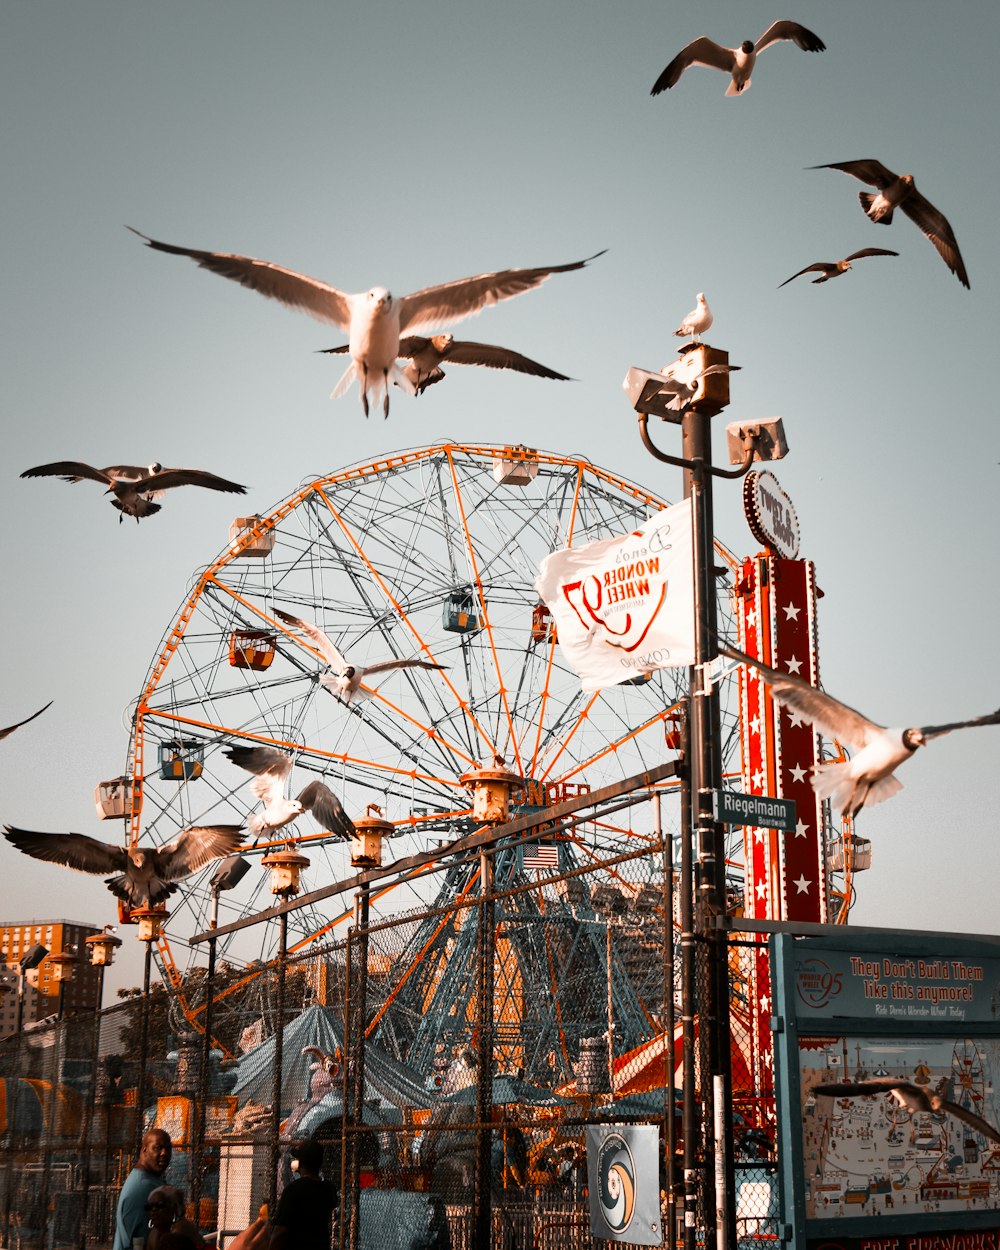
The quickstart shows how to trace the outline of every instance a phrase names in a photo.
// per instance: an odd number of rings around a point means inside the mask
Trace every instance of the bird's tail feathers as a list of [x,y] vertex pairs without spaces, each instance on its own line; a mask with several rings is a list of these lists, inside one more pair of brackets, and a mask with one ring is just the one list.
[[740,94],[751,86],[751,79],[747,78],[742,84],[738,84],[734,81],[730,81],[724,96],[730,97],[735,96]]
[[141,517],[150,516],[160,511],[162,506],[152,502],[142,496],[136,496],[131,505],[126,507],[118,498],[111,500],[112,506],[119,510],[123,515],[135,516],[137,520]]
[[390,371],[390,381],[409,395],[414,396],[418,393],[417,389],[405,371],[397,365],[393,365]]
[[344,372],[331,393],[330,398],[335,399],[340,398],[348,389],[355,380],[357,375],[356,364],[352,361]]
[[872,206],[877,198],[875,194],[867,192],[861,192],[859,195],[859,200],[865,212],[872,220],[878,224],[891,224],[893,217],[893,209],[889,208],[880,215],[874,216],[871,211]]
[[865,789],[859,792],[857,780],[851,773],[851,762],[831,762],[817,765],[812,772],[812,785],[818,797],[822,800],[830,799],[835,810],[854,816],[864,805],[872,805],[886,800],[903,788],[901,782],[892,774],[873,783]]
[[323,673],[318,676],[319,683],[333,695],[343,702],[343,691],[339,678],[333,674]]

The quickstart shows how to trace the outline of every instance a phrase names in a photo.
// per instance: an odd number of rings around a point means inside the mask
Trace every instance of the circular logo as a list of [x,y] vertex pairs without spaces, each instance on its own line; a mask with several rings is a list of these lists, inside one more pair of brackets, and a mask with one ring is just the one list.
[[603,1217],[609,1228],[616,1233],[622,1233],[629,1225],[635,1212],[635,1166],[632,1154],[625,1140],[618,1133],[610,1133],[602,1143],[598,1158],[598,1175],[599,1197]]
[[816,957],[802,959],[797,968],[797,992],[801,1001],[811,1008],[823,1008],[839,995],[842,989],[842,973],[833,972],[824,961]]

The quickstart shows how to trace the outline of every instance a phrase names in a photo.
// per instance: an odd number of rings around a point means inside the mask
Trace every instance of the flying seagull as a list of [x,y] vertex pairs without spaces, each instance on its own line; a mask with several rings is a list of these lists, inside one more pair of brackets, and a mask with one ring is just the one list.
[[225,753],[228,759],[237,766],[255,775],[249,784],[251,792],[264,804],[264,813],[252,815],[248,822],[248,831],[254,838],[254,846],[263,837],[269,840],[271,836],[309,810],[324,830],[348,838],[354,834],[354,827],[338,798],[322,781],[315,780],[306,785],[294,800],[285,798],[285,786],[293,766],[291,755],[275,748],[263,747],[232,746]]
[[396,659],[384,661],[364,667],[350,665],[326,634],[315,625],[275,608],[275,615],[284,623],[301,630],[312,643],[333,671],[319,675],[319,681],[345,704],[371,699],[375,693],[365,688],[362,684],[367,677],[403,668],[441,669],[447,666],[420,659]]
[[115,873],[105,881],[112,893],[132,908],[145,904],[151,906],[162,902],[177,889],[177,883],[215,859],[232,854],[242,843],[245,836],[240,825],[189,826],[171,843],[155,848],[113,846],[79,833],[50,833],[34,832],[7,825],[3,828],[6,839],[19,850],[37,859],[59,864],[79,871],[96,874]]
[[30,716],[21,721],[0,730],[0,740],[4,739],[17,729],[33,720],[44,712],[50,706],[52,701],[51,701]]
[[368,394],[384,392],[383,412],[388,417],[390,381],[411,395],[416,387],[396,364],[400,337],[406,330],[416,332],[436,326],[452,324],[487,307],[537,287],[553,274],[581,269],[602,252],[578,262],[554,266],[496,271],[429,287],[396,299],[383,287],[377,286],[364,293],[348,294],[324,282],[278,265],[246,256],[189,249],[159,242],[133,230],[153,249],[189,257],[204,268],[348,332],[351,363],[332,393],[332,398],[340,397],[357,377],[365,416],[369,415]]
[[245,494],[246,487],[205,471],[193,469],[165,469],[156,462],[144,468],[136,466],[110,466],[101,470],[80,462],[64,461],[35,467],[20,473],[22,478],[56,476],[67,482],[86,480],[96,481],[107,487],[106,493],[115,495],[111,502],[120,513],[119,522],[127,515],[132,516],[138,521],[161,510],[161,505],[152,501],[163,496],[166,490],[185,485],[192,485],[223,492]]
[[674,336],[685,337],[691,336],[697,341],[701,334],[708,330],[713,323],[714,318],[703,292],[696,295],[696,307],[688,313],[674,332]]
[[[471,341],[456,341],[450,333],[444,332],[429,337],[409,336],[399,339],[398,356],[412,362],[402,371],[418,396],[430,386],[443,380],[445,373],[439,366],[446,360],[454,364],[477,365],[495,369],[505,369],[555,380],[572,380],[565,376],[510,349]],[[328,354],[346,354],[349,350],[349,344],[323,350]]]
[[1000,1142],[1000,1130],[978,1115],[944,1096],[951,1080],[947,1077],[942,1078],[933,1092],[929,1089],[901,1079],[886,1077],[854,1082],[832,1083],[820,1083],[812,1086],[811,1093],[833,1097],[846,1097],[891,1095],[899,1106],[911,1112],[947,1113],[964,1122],[988,1139]]
[[716,363],[710,365],[689,380],[673,377],[666,377],[660,385],[662,391],[671,393],[674,397],[665,403],[665,408],[676,411],[685,411],[698,390],[698,383],[705,377],[721,373],[730,373],[734,371],[740,371],[741,367],[722,363]]
[[674,86],[686,69],[693,65],[700,65],[721,70],[732,77],[724,95],[733,97],[751,86],[751,76],[758,54],[768,46],[779,41],[792,41],[803,50],[817,52],[825,50],[825,45],[819,37],[803,26],[793,21],[782,20],[774,22],[755,42],[746,40],[737,48],[725,48],[703,35],[684,48],[665,68],[651,89],[651,95],[656,95]]
[[916,188],[912,174],[897,175],[877,160],[866,159],[814,166],[809,168],[839,170],[877,188],[877,194],[859,192],[859,200],[867,216],[874,222],[887,225],[892,222],[894,210],[898,208],[913,220],[935,247],[949,268],[967,289],[970,285],[958,244],[949,222]]
[[832,262],[817,262],[806,267],[796,273],[779,285],[779,289],[796,278],[810,272],[816,272],[821,275],[813,280],[813,284],[820,284],[842,275],[852,268],[851,262],[857,259],[878,256],[899,256],[898,252],[877,248],[863,248],[838,261]]
[[903,788],[893,772],[931,739],[961,728],[1000,724],[1000,710],[974,719],[939,725],[904,728],[885,728],[869,720],[860,713],[792,674],[779,672],[737,649],[720,643],[719,650],[731,658],[758,669],[763,679],[771,688],[775,699],[812,724],[821,732],[855,749],[858,753],[845,762],[831,762],[815,765],[812,778],[813,788],[821,799],[830,798],[835,808],[845,815],[854,817],[865,804],[872,805],[889,798]]

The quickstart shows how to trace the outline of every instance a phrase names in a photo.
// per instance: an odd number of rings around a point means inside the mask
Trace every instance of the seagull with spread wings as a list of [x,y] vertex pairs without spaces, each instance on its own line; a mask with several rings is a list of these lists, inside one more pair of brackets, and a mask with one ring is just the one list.
[[93,480],[107,487],[106,493],[115,495],[111,502],[120,513],[119,522],[127,515],[138,520],[161,511],[161,505],[155,502],[169,489],[186,485],[192,485],[226,493],[246,494],[246,487],[205,471],[194,469],[167,469],[155,462],[146,467],[122,465],[96,468],[81,462],[65,461],[35,467],[21,473],[21,478],[30,478],[56,476],[67,482]]
[[830,737],[855,749],[857,753],[847,761],[817,764],[813,770],[812,786],[821,799],[829,799],[843,815],[854,817],[862,808],[888,799],[903,787],[894,774],[895,770],[930,740],[958,729],[1000,724],[1000,710],[974,719],[938,725],[903,728],[885,728],[793,674],[780,672],[737,649],[720,643],[719,650],[729,657],[758,670],[777,701]]
[[798,23],[786,19],[773,22],[756,42],[746,40],[735,48],[725,47],[704,36],[698,38],[681,50],[662,72],[651,89],[652,96],[674,87],[687,68],[697,65],[718,69],[730,75],[731,80],[727,87],[726,96],[737,96],[750,87],[752,73],[758,56],[767,46],[782,41],[791,41],[802,50],[817,52],[825,50],[825,44],[817,35]]
[[384,392],[383,412],[388,417],[390,381],[411,395],[415,393],[414,385],[397,364],[401,334],[453,323],[543,284],[552,274],[579,270],[603,252],[577,262],[553,266],[495,271],[426,288],[396,299],[385,287],[377,286],[364,293],[349,294],[317,279],[268,262],[245,256],[184,248],[157,241],[128,226],[153,249],[189,257],[201,267],[348,332],[351,363],[333,391],[332,398],[341,396],[356,378],[359,383],[363,411],[369,415],[368,393]]
[[722,373],[728,374],[735,371],[740,371],[742,367],[723,363],[714,363],[689,379],[666,376],[660,386],[662,392],[671,394],[672,398],[664,404],[667,409],[680,412],[686,411],[698,390],[698,384],[703,378]]
[[255,775],[248,788],[265,805],[262,813],[252,815],[247,824],[255,844],[262,838],[269,839],[308,810],[324,830],[347,839],[354,834],[354,827],[337,796],[321,781],[315,780],[307,784],[294,799],[285,798],[285,787],[293,767],[292,756],[276,748],[261,746],[250,747],[235,745],[224,752],[231,763]]
[[333,671],[319,675],[319,682],[344,703],[349,704],[353,701],[364,701],[374,697],[374,691],[368,689],[362,684],[367,677],[404,668],[418,668],[439,671],[447,666],[420,659],[392,659],[363,667],[350,665],[328,636],[314,624],[275,608],[275,616],[286,624],[299,629],[303,632]]
[[900,1107],[910,1112],[947,1113],[968,1125],[988,1139],[1000,1142],[1000,1130],[972,1111],[946,1097],[951,1079],[944,1076],[933,1091],[903,1079],[885,1077],[853,1082],[819,1083],[812,1086],[811,1093],[818,1095],[846,1098],[885,1095],[891,1096]]
[[159,847],[125,847],[113,846],[80,833],[49,833],[35,832],[8,825],[3,828],[6,839],[20,851],[35,858],[92,874],[115,873],[105,881],[112,893],[132,909],[141,905],[155,906],[177,890],[177,883],[214,860],[231,854],[244,842],[242,825],[221,824],[210,826],[193,826],[184,830],[171,842]]
[[21,721],[0,730],[0,740],[5,738],[22,726],[33,720],[44,712],[50,706],[52,701],[47,704],[30,716]]
[[[446,375],[440,365],[445,361],[455,364],[484,366],[488,368],[515,371],[534,376],[555,380],[571,380],[568,376],[557,372],[513,350],[493,345],[469,341],[456,341],[450,333],[444,332],[429,337],[409,336],[400,339],[398,356],[411,362],[401,371],[413,386],[415,395],[419,395],[430,386],[443,380]],[[346,354],[349,350],[349,344],[323,350],[328,354]]]
[[816,262],[802,269],[780,284],[778,290],[798,277],[811,272],[818,272],[820,276],[812,280],[814,284],[820,284],[842,275],[852,268],[851,262],[858,259],[879,256],[889,256],[898,257],[899,253],[889,250],[877,248],[863,248],[842,259],[832,262]]
[[971,287],[954,232],[945,216],[916,189],[913,176],[909,174],[897,175],[876,159],[863,159],[814,166],[809,168],[839,170],[877,188],[877,193],[860,192],[859,199],[863,210],[874,223],[889,225],[897,208],[913,220],[932,243],[948,267],[966,288]]

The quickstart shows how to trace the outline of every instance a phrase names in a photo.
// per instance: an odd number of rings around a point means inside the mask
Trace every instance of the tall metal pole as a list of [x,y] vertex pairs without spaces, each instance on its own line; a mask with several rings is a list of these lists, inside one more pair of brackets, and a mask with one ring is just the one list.
[[708,1105],[711,1088],[712,1123],[716,1126],[710,1150],[715,1179],[714,1203],[706,1185],[706,1217],[714,1221],[718,1250],[735,1244],[734,1187],[732,1154],[731,1063],[729,1017],[728,946],[725,930],[713,927],[713,917],[725,913],[725,862],[723,829],[713,820],[712,795],[722,785],[721,722],[717,690],[709,677],[708,666],[717,655],[717,624],[714,577],[711,416],[691,407],[682,417],[685,498],[691,498],[694,558],[695,662],[690,675],[692,722],[692,758],[694,818],[698,858],[696,925],[708,955],[708,996],[701,1014],[702,1028],[707,1029],[709,1072],[702,1075],[702,1100]]
[[149,1029],[152,944],[154,939],[150,937],[145,942],[144,974],[139,1057],[139,1071],[137,1084],[136,1105],[135,1152],[136,1158],[141,1150],[144,1126],[144,1116],[146,1093],[147,1054]]
[[60,979],[58,991],[56,1024],[54,1030],[52,1067],[48,1103],[49,1109],[43,1129],[46,1135],[43,1156],[42,1174],[39,1189],[39,1207],[42,1213],[43,1227],[43,1245],[51,1245],[54,1239],[54,1231],[49,1212],[50,1182],[53,1159],[54,1140],[58,1115],[58,1089],[61,1060],[61,1047],[65,993],[65,981]]
[[279,919],[279,943],[278,980],[276,996],[276,1007],[274,1063],[272,1090],[272,1106],[269,1179],[267,1191],[269,1210],[274,1212],[277,1195],[277,1179],[280,1154],[280,1138],[283,1054],[283,1033],[285,1010],[285,996],[287,953],[287,912],[281,912]]
[[696,1102],[696,1075],[695,1016],[697,999],[695,983],[697,959],[696,939],[694,931],[694,875],[693,871],[691,758],[690,753],[690,697],[686,700],[685,713],[680,723],[681,787],[680,822],[681,848],[681,874],[679,912],[682,982],[682,1074],[683,1088],[682,1119],[684,1186],[684,1220],[683,1243],[686,1250],[695,1250],[697,1227],[699,1184],[699,1124]]
[[17,994],[13,1075],[12,1087],[13,1092],[8,1115],[8,1129],[10,1144],[7,1167],[3,1217],[4,1245],[10,1247],[10,1224],[17,1150],[17,1118],[18,1098],[20,1087],[21,1041],[23,1025],[23,1012],[25,977],[25,971],[22,967],[19,972]]
[[663,905],[664,915],[663,959],[664,1030],[667,1049],[669,1077],[665,1082],[664,1134],[667,1207],[667,1225],[666,1238],[668,1250],[676,1250],[676,1227],[677,1179],[676,1154],[674,1033],[675,1029],[674,925],[673,918],[674,876],[672,835],[664,838],[662,822],[662,795],[657,791],[654,796],[654,833],[663,844],[662,867],[664,891]]
[[89,1095],[85,1103],[83,1122],[81,1127],[80,1150],[83,1172],[83,1186],[80,1221],[80,1250],[85,1250],[86,1245],[90,1190],[90,1140],[98,1083],[98,1072],[105,965],[97,965],[98,985],[92,1034],[91,1057],[91,1077]]
[[493,864],[491,856],[484,849],[480,854],[480,894],[478,946],[477,1095],[476,1099],[478,1131],[473,1244],[480,1250],[488,1250],[492,1243],[492,1183],[493,1025],[494,995],[494,941],[495,903],[493,897]]
[[218,922],[219,898],[220,891],[217,887],[212,890],[212,906],[209,925],[214,934],[209,940],[208,963],[205,992],[206,996],[203,1025],[204,1030],[202,1043],[198,1085],[196,1126],[192,1166],[192,1185],[191,1198],[198,1223],[205,1168],[204,1159],[208,1088],[208,1079],[211,1055],[214,996],[214,980],[216,968],[217,940],[214,935]]
[[353,1250],[360,1245],[360,1147],[362,1127],[364,1122],[365,1048],[368,954],[368,937],[370,890],[366,883],[360,886],[355,904],[358,970],[352,1004],[352,1026],[349,1068],[350,1092],[350,1123],[348,1127],[350,1151],[348,1234],[347,1245]]

